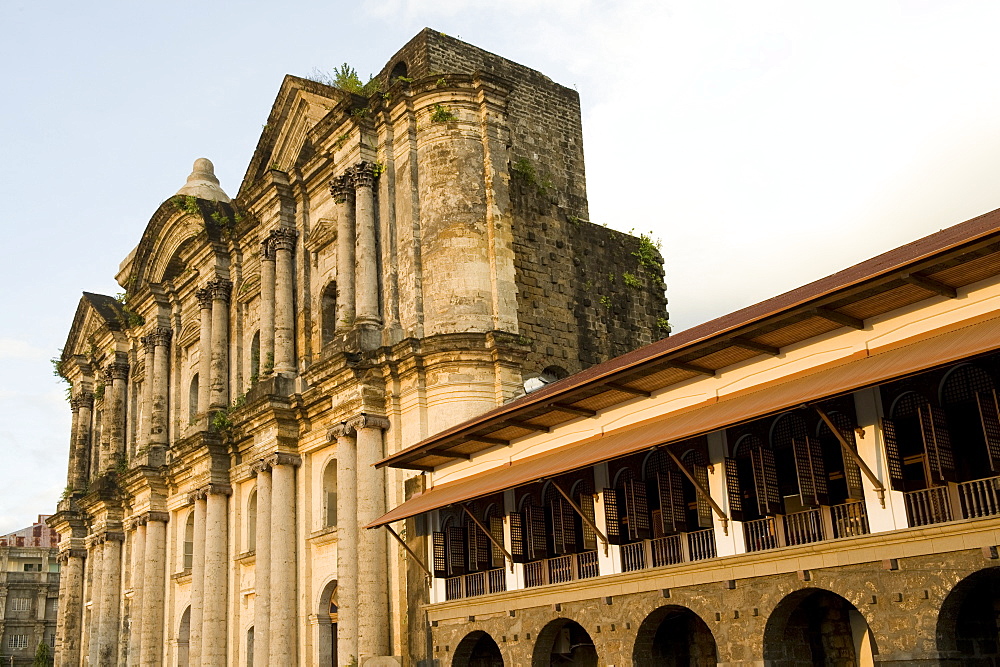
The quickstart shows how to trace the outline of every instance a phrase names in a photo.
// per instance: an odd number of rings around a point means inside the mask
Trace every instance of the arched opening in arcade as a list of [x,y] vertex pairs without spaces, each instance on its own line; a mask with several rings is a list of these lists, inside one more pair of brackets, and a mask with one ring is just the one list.
[[178,667],[187,667],[189,663],[190,628],[191,622],[191,608],[189,605],[182,614],[178,630],[177,641],[177,663]]
[[1000,568],[991,568],[974,573],[960,581],[946,598],[939,613],[937,625],[937,636],[938,648],[942,659],[949,659],[961,664],[1000,664]]
[[695,613],[684,607],[669,605],[654,610],[639,626],[633,651],[633,665],[654,665],[668,667],[692,667],[713,666],[717,664],[717,649],[714,637],[707,624]]
[[317,645],[317,664],[321,666],[333,666],[345,664],[349,664],[354,656],[342,656],[338,658],[338,644],[337,640],[338,628],[337,580],[332,580],[325,585],[319,597],[318,608],[316,617],[318,630]]
[[823,589],[803,589],[786,596],[773,611],[766,625],[764,639],[764,662],[775,667],[793,667],[817,665],[873,665],[877,649],[871,631],[865,618],[853,604],[839,595]]
[[503,667],[504,663],[500,649],[495,640],[487,632],[477,631],[469,634],[461,641],[456,649],[452,663],[453,667]]
[[581,625],[572,620],[563,618],[551,621],[539,632],[532,657],[532,667],[546,667],[572,665],[576,667],[598,667],[598,655],[591,636]]

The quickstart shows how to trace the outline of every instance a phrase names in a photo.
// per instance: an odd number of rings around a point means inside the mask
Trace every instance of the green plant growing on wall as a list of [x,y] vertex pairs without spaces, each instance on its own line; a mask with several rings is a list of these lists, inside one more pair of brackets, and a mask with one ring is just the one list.
[[660,250],[662,243],[660,240],[653,241],[652,236],[652,231],[650,235],[644,234],[640,234],[639,245],[637,249],[630,254],[637,258],[641,269],[645,272],[655,272],[660,266],[659,262],[660,258]]
[[527,185],[534,187],[540,196],[545,195],[552,186],[551,180],[546,177],[540,176],[535,167],[530,161],[525,158],[520,158],[511,164],[511,168],[512,175],[515,179]]
[[356,70],[347,63],[343,63],[340,67],[335,67],[331,73],[314,67],[306,78],[328,86],[332,86],[350,93],[367,97],[382,90],[382,82],[371,75],[367,82],[362,82]]
[[94,395],[95,400],[103,400],[106,392],[106,386],[104,382],[100,382],[95,386]]
[[658,317],[656,322],[657,328],[665,333],[669,334],[673,328],[667,318],[663,317]]
[[376,179],[386,171],[386,167],[384,163],[380,161],[377,161],[372,164],[372,174]]
[[72,382],[69,377],[67,371],[66,362],[62,357],[63,349],[59,348],[57,356],[50,359],[53,371],[53,375],[67,384],[65,391],[65,395],[67,402],[71,401],[73,397],[72,392]]
[[334,150],[340,150],[347,143],[350,138],[350,132],[346,132],[341,135],[334,141],[333,146]]
[[610,308],[612,304],[610,297],[608,295],[604,295],[599,298],[601,304],[607,308]]
[[624,272],[622,275],[623,281],[627,287],[635,289],[641,289],[642,284],[639,278],[635,275],[629,272]]
[[145,324],[145,319],[139,314],[132,309],[130,304],[131,296],[128,291],[117,293],[115,298],[120,306],[120,311],[118,318],[120,325],[125,329],[130,329]]
[[435,104],[430,117],[432,122],[439,123],[444,123],[458,120],[458,117],[452,112],[450,108],[439,104]]

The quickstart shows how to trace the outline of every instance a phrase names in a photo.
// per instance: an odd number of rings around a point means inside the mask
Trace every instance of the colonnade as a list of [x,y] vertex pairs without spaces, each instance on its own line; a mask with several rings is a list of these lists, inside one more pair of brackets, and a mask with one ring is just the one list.
[[292,228],[280,227],[273,230],[262,243],[261,265],[260,348],[262,375],[271,372],[289,374],[296,372],[294,324],[295,319],[294,300],[294,268],[293,255],[298,231]]
[[331,182],[331,193],[338,207],[337,280],[337,298],[336,309],[337,325],[339,329],[348,329],[356,325],[380,325],[378,262],[374,199],[375,166],[370,162],[362,161]]

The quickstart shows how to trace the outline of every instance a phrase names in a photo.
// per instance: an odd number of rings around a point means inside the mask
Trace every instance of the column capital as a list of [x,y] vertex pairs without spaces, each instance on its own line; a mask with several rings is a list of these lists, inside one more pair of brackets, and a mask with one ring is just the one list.
[[253,475],[257,475],[263,472],[269,471],[271,467],[270,463],[265,459],[260,459],[250,464],[249,469]]
[[147,337],[154,346],[160,346],[169,347],[172,339],[172,330],[168,327],[155,327]]
[[349,172],[355,189],[362,188],[373,188],[376,176],[375,167],[374,163],[367,161],[361,161],[352,167]]
[[355,437],[356,433],[355,428],[350,423],[345,421],[335,425],[328,430],[328,440],[339,439],[345,437]]
[[61,565],[66,565],[70,558],[86,558],[87,554],[87,550],[83,548],[72,548],[60,551],[57,555],[57,562]]
[[212,291],[207,287],[196,290],[195,295],[199,303],[199,308],[202,310],[210,310],[212,306],[212,300],[213,298]]
[[340,176],[336,177],[330,181],[330,191],[336,204],[341,204],[346,203],[349,198],[354,194],[353,178],[349,170],[348,172]]
[[301,465],[301,459],[298,455],[281,452],[277,452],[272,454],[265,459],[269,467],[273,468],[277,466],[286,465],[297,467]]
[[104,376],[106,380],[128,380],[129,366],[127,363],[113,362],[107,365],[104,370]]
[[280,250],[284,250],[293,251],[296,239],[298,235],[298,231],[294,229],[285,227],[280,227],[271,231],[269,239],[275,251]]
[[220,484],[210,483],[193,490],[188,495],[188,499],[189,503],[193,503],[198,500],[205,500],[209,494],[232,495],[232,487],[228,484]]
[[357,432],[363,429],[372,429],[387,430],[391,424],[386,417],[364,413],[360,414],[346,421],[346,424]]
[[93,393],[84,391],[77,394],[70,401],[72,410],[76,411],[82,408],[86,408],[90,409],[93,407],[94,399]]
[[102,544],[109,541],[123,542],[125,538],[124,532],[112,530],[103,530],[87,537],[86,542],[88,547],[95,545]]
[[218,278],[208,282],[205,288],[210,291],[213,299],[229,300],[232,291],[233,283],[227,279]]

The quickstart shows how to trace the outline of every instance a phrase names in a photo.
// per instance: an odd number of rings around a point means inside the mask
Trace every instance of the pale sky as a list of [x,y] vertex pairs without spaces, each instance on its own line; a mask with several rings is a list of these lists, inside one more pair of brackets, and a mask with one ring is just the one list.
[[160,203],[182,186],[195,157],[212,158],[225,191],[235,195],[284,73],[303,75],[349,62],[362,74],[377,72],[394,52],[426,25],[541,71],[581,93],[591,219],[617,229],[651,232],[663,241],[672,324],[677,331],[789,289],[1000,206],[1000,54],[995,45],[1000,3],[920,0],[819,2],[579,0],[292,2],[81,2],[4,0],[0,2],[0,220],[5,258],[0,271],[0,534],[29,525],[39,513],[51,513],[66,482],[70,411],[48,361],[63,346],[82,290],[115,294],[114,274]]

